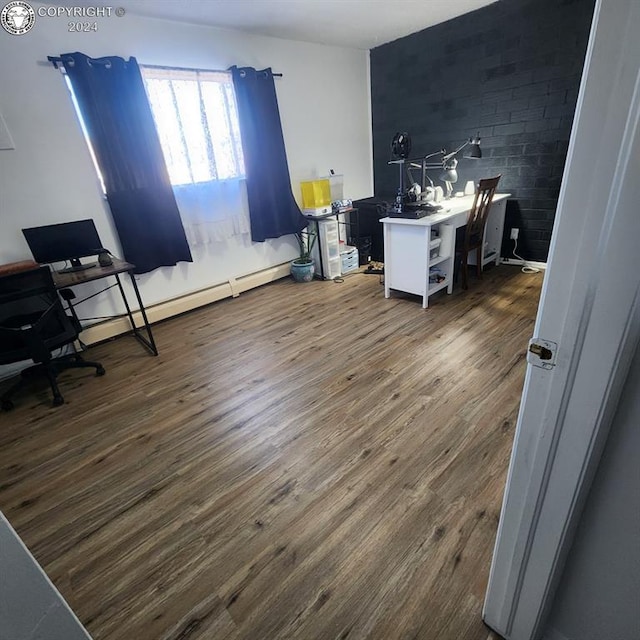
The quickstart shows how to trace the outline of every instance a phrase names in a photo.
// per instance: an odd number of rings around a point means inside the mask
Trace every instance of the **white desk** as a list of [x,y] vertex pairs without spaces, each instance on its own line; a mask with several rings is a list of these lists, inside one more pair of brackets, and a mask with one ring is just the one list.
[[[448,293],[452,293],[456,229],[465,225],[475,196],[467,196],[459,198],[453,198],[441,204],[443,208],[436,213],[417,219],[386,217],[382,219],[384,240],[385,297],[389,298],[393,289],[422,296],[424,309],[428,307],[428,296],[446,287]],[[495,194],[486,224],[482,255],[483,266],[491,262],[499,264],[507,197],[511,194]],[[471,263],[475,264],[475,254]]]

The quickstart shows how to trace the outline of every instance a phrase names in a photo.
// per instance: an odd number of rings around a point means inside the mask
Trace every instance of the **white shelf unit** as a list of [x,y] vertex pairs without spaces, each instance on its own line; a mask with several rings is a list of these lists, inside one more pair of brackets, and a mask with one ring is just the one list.
[[422,296],[422,307],[427,309],[429,296],[445,288],[452,293],[455,243],[455,228],[451,223],[443,222],[432,224],[384,224],[385,262],[385,297],[389,298],[392,289]]
[[313,256],[316,268],[316,274],[323,279],[332,279],[342,276],[341,263],[338,221],[334,218],[318,220],[311,223],[317,225],[318,237],[314,247]]
[[342,275],[358,270],[359,266],[359,258],[358,249],[355,247],[341,244],[341,269]]
[[454,228],[451,224],[441,223],[431,227],[431,240],[429,246],[427,292],[427,299],[423,306],[428,306],[428,296],[442,289],[447,288],[449,293],[452,291],[455,247],[455,235]]

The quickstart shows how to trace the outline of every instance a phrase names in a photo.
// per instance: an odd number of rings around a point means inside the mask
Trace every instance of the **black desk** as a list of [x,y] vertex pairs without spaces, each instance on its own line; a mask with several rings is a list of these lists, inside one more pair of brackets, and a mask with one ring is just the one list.
[[[135,265],[113,257],[113,264],[105,267],[97,266],[83,270],[63,273],[54,271],[52,274],[55,285],[58,290],[68,288],[112,276],[116,278],[116,284],[120,291],[131,326],[134,337],[149,350],[152,354],[157,356],[158,352],[138,287],[133,272]],[[141,331],[142,327],[137,327],[120,278],[122,273],[128,273],[133,287],[144,323],[145,336]],[[70,301],[68,302],[73,312],[73,308]],[[92,298],[94,294],[85,299]]]
[[373,261],[380,262],[384,262],[383,224],[379,221],[387,215],[387,205],[394,203],[395,195],[388,198],[372,197],[353,201],[353,206],[358,208],[359,212],[359,233],[361,239],[370,238],[370,254]]

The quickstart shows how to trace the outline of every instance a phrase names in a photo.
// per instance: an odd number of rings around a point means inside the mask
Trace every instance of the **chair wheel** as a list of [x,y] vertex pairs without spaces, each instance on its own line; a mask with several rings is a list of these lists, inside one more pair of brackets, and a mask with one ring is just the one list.
[[9,411],[13,409],[14,409],[14,403],[10,400],[6,399],[8,400],[2,400],[0,404],[0,408],[4,411]]
[[97,376],[101,376],[105,375],[106,371],[105,371],[104,367],[101,366],[96,369],[96,374]]
[[64,399],[63,397],[58,395],[59,396],[54,396],[52,404],[54,405],[52,406],[60,406],[64,404]]

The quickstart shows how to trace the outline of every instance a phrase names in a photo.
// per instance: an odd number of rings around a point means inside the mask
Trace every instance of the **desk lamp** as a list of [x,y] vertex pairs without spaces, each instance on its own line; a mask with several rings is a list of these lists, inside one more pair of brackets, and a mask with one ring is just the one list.
[[442,152],[442,159],[441,159],[443,171],[440,176],[439,179],[445,182],[446,190],[445,198],[450,198],[452,194],[453,189],[452,185],[458,181],[457,167],[458,161],[455,156],[463,149],[469,145],[469,149],[464,153],[464,158],[473,159],[478,159],[482,157],[480,145],[480,139],[479,134],[474,138],[470,138],[461,145],[454,151],[448,154],[443,148]]
[[[480,138],[479,133],[476,137],[470,138],[453,151],[448,154],[445,149],[426,155],[422,158],[411,160],[406,160],[407,171],[413,186],[419,184],[420,190],[423,191],[427,188],[426,182],[428,181],[433,188],[433,183],[426,173],[431,169],[441,169],[439,179],[445,183],[446,189],[445,197],[450,199],[453,189],[452,185],[457,182],[458,178],[457,170],[458,160],[456,157],[458,153],[467,147],[469,147],[465,152],[463,157],[469,159],[478,159],[482,157],[482,152],[480,146]],[[420,168],[422,172],[421,183],[418,183],[412,178],[411,169]],[[426,162],[430,159],[440,155],[440,162]]]

